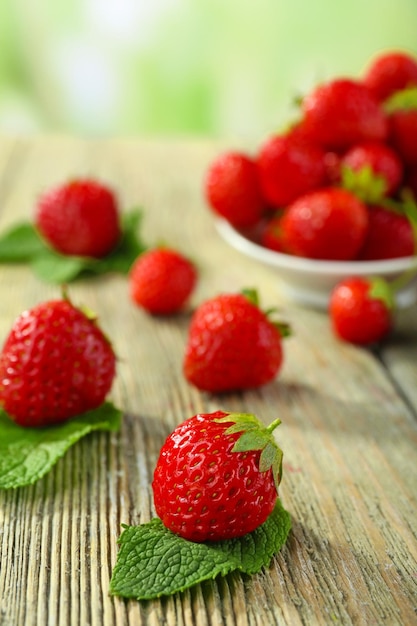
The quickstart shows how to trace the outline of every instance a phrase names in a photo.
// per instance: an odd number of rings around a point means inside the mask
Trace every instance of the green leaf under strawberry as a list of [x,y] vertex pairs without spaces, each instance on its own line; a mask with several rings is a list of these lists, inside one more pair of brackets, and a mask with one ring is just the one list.
[[119,429],[122,412],[109,402],[105,402],[99,407],[95,409],[74,417],[62,424],[39,428],[30,428],[21,426],[12,421],[4,411],[0,408],[0,489],[9,489],[26,486],[34,483],[48,472],[73,444],[91,432],[99,430],[115,432]]
[[236,571],[253,575],[269,565],[274,554],[278,553],[286,541],[291,528],[291,518],[278,499],[273,511],[264,523],[252,532],[238,538],[214,542],[200,543],[191,542],[172,533],[156,518],[145,524],[138,526],[125,526],[119,540],[120,548],[110,583],[110,594],[140,600],[147,600],[169,595],[183,591],[201,582]]
[[36,275],[43,281],[56,284],[68,283],[81,277],[98,275],[113,272],[127,274],[134,261],[146,248],[138,234],[138,230],[142,214],[140,210],[134,210],[122,216],[122,233],[120,241],[116,248],[104,257],[98,259],[73,255],[64,255],[50,248],[41,237],[33,224],[25,222],[17,224],[3,234],[0,238],[0,263],[28,263]]

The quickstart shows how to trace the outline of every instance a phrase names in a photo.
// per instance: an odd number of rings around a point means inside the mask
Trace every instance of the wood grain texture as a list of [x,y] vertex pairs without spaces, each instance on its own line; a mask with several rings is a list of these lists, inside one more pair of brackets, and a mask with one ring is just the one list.
[[[94,433],[73,446],[48,475],[33,486],[0,493],[0,626],[158,626],[373,625],[417,625],[417,321],[417,307],[401,312],[392,339],[374,352],[342,344],[333,337],[326,314],[296,306],[282,296],[275,273],[229,248],[218,236],[201,192],[205,167],[222,146],[204,140],[86,140],[62,137],[0,141],[0,231],[19,219],[30,219],[39,191],[74,175],[95,175],[116,188],[123,210],[143,206],[143,235],[149,244],[165,240],[192,257],[201,271],[199,283],[188,309],[174,318],[151,318],[130,303],[126,278],[114,275],[75,283],[71,288],[72,299],[98,311],[103,328],[113,340],[119,359],[117,376],[111,399],[125,411],[120,434]],[[187,416],[218,409],[254,412],[267,423],[277,416],[283,421],[276,434],[285,454],[281,497],[293,520],[293,529],[285,547],[268,568],[251,578],[235,574],[204,583],[177,596],[144,603],[110,598],[108,589],[122,523],[139,524],[153,517],[151,482],[158,451],[168,433]],[[187,384],[182,375],[182,360],[190,316],[197,303],[222,291],[235,291],[245,286],[257,286],[265,307],[276,306],[293,327],[293,336],[285,341],[285,362],[278,379],[260,390],[221,396],[201,393]],[[24,266],[0,266],[0,340],[6,335],[14,318],[24,309],[58,294],[57,288],[40,282]]]

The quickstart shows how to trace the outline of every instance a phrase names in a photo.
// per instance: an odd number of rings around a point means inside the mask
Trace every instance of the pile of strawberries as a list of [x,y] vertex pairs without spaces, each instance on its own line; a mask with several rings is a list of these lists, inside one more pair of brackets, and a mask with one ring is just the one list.
[[206,198],[212,210],[249,236],[256,236],[258,243],[279,252],[315,259],[340,260],[376,260],[414,255],[416,246],[412,223],[416,216],[417,180],[417,59],[407,53],[394,51],[382,54],[372,60],[359,79],[339,77],[319,85],[302,99],[298,120],[283,132],[268,137],[255,156],[237,151],[222,153],[209,167],[205,183]]

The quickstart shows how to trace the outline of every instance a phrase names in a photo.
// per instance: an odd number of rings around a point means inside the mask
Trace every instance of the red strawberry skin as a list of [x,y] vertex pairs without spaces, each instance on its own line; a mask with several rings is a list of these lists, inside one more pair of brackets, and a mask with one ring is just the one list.
[[282,233],[281,224],[282,214],[277,214],[270,218],[266,223],[261,233],[260,242],[263,246],[271,250],[278,252],[285,252],[284,247],[282,240]]
[[156,512],[166,527],[188,540],[199,542],[208,540],[215,541],[241,536],[252,531],[264,522],[273,510],[278,496],[271,470],[260,473],[259,468],[260,451],[233,452],[232,448],[240,433],[225,435],[225,431],[233,422],[219,423],[215,420],[229,415],[221,411],[195,415],[178,426],[162,446],[152,482]]
[[244,153],[231,151],[220,155],[210,165],[207,171],[204,183],[205,196],[210,207],[215,213],[229,221],[233,225],[237,227],[249,227],[255,225],[263,215],[265,208],[265,203],[261,193],[255,161]]
[[383,207],[377,205],[368,207],[369,225],[366,238],[358,256],[358,260],[377,260],[388,259],[411,256],[415,253],[415,246],[413,230],[409,219],[405,216]]
[[118,243],[121,235],[118,210],[116,199],[112,191],[102,184],[90,179],[76,179],[48,190],[39,198],[35,213],[35,224],[40,233],[51,246],[61,254],[83,256],[97,258],[102,258],[112,251]]
[[139,256],[131,268],[129,276],[129,284],[130,296],[133,302],[150,313],[157,315],[167,315],[175,313],[181,309],[193,292],[197,279],[197,272],[193,263],[176,250],[161,247],[150,250]]
[[281,368],[283,357],[283,351],[280,332],[264,313],[243,294],[222,294],[202,303],[195,311],[190,324],[183,366],[185,378],[202,391],[221,392],[259,387],[273,380]]
[[411,109],[399,109],[390,113],[388,117],[389,129],[389,143],[398,154],[405,165],[410,166],[417,165],[417,108]]
[[369,167],[373,175],[383,179],[385,186],[385,191],[383,195],[388,196],[394,194],[401,182],[403,177],[403,166],[401,161],[397,154],[391,148],[384,144],[379,142],[365,142],[354,146],[346,152],[341,161],[341,166],[350,168],[353,172],[358,172],[365,167]]
[[269,205],[278,208],[283,208],[293,201],[299,196],[323,185],[326,179],[325,155],[321,148],[290,133],[286,135],[274,136],[267,140],[260,150],[258,157],[259,174],[262,191]]
[[417,85],[417,59],[405,52],[401,51],[393,51],[379,55],[371,62],[364,75],[363,82],[370,90],[379,101],[384,101],[394,93],[413,85]]
[[371,283],[368,279],[352,277],[338,284],[334,289],[330,297],[329,312],[333,330],[340,339],[357,345],[369,345],[379,341],[386,337],[392,328],[392,313],[383,300],[370,296]]
[[111,387],[115,373],[115,357],[111,345],[95,322],[66,300],[53,300],[38,305],[20,315],[15,321],[3,347],[0,357],[0,405],[17,424],[30,427],[46,426],[58,423],[97,407],[102,404]]
[[386,116],[381,106],[366,87],[357,81],[339,78],[318,86],[303,99],[302,106],[306,131],[319,144],[330,150],[343,151],[355,144],[365,141],[385,141],[388,130]]
[[341,188],[331,187],[307,194],[298,199],[287,208],[281,220],[281,229],[283,245],[287,251],[295,255],[310,258],[328,260],[351,260],[355,258],[363,244],[368,228],[368,214],[366,206],[350,192]]

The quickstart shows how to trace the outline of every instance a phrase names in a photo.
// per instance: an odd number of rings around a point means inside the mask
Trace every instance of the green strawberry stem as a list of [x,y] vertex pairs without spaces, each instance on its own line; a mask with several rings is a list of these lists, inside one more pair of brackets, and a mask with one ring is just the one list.
[[272,422],[266,429],[268,432],[272,433],[275,429],[276,427],[282,423],[280,419],[278,418]]
[[368,204],[377,204],[381,202],[385,196],[387,188],[387,184],[385,179],[382,175],[375,173],[370,165],[365,165],[357,171],[348,166],[342,166],[341,171],[342,187],[351,192],[364,202]]
[[[266,310],[261,310],[264,314],[278,331],[280,335],[283,339],[288,337],[292,335],[292,330],[290,324],[284,321],[278,320],[271,320],[271,315],[277,312],[277,308],[270,308]],[[259,296],[257,290],[254,288],[243,288],[240,293],[249,300],[252,304],[258,308],[260,308]]]

